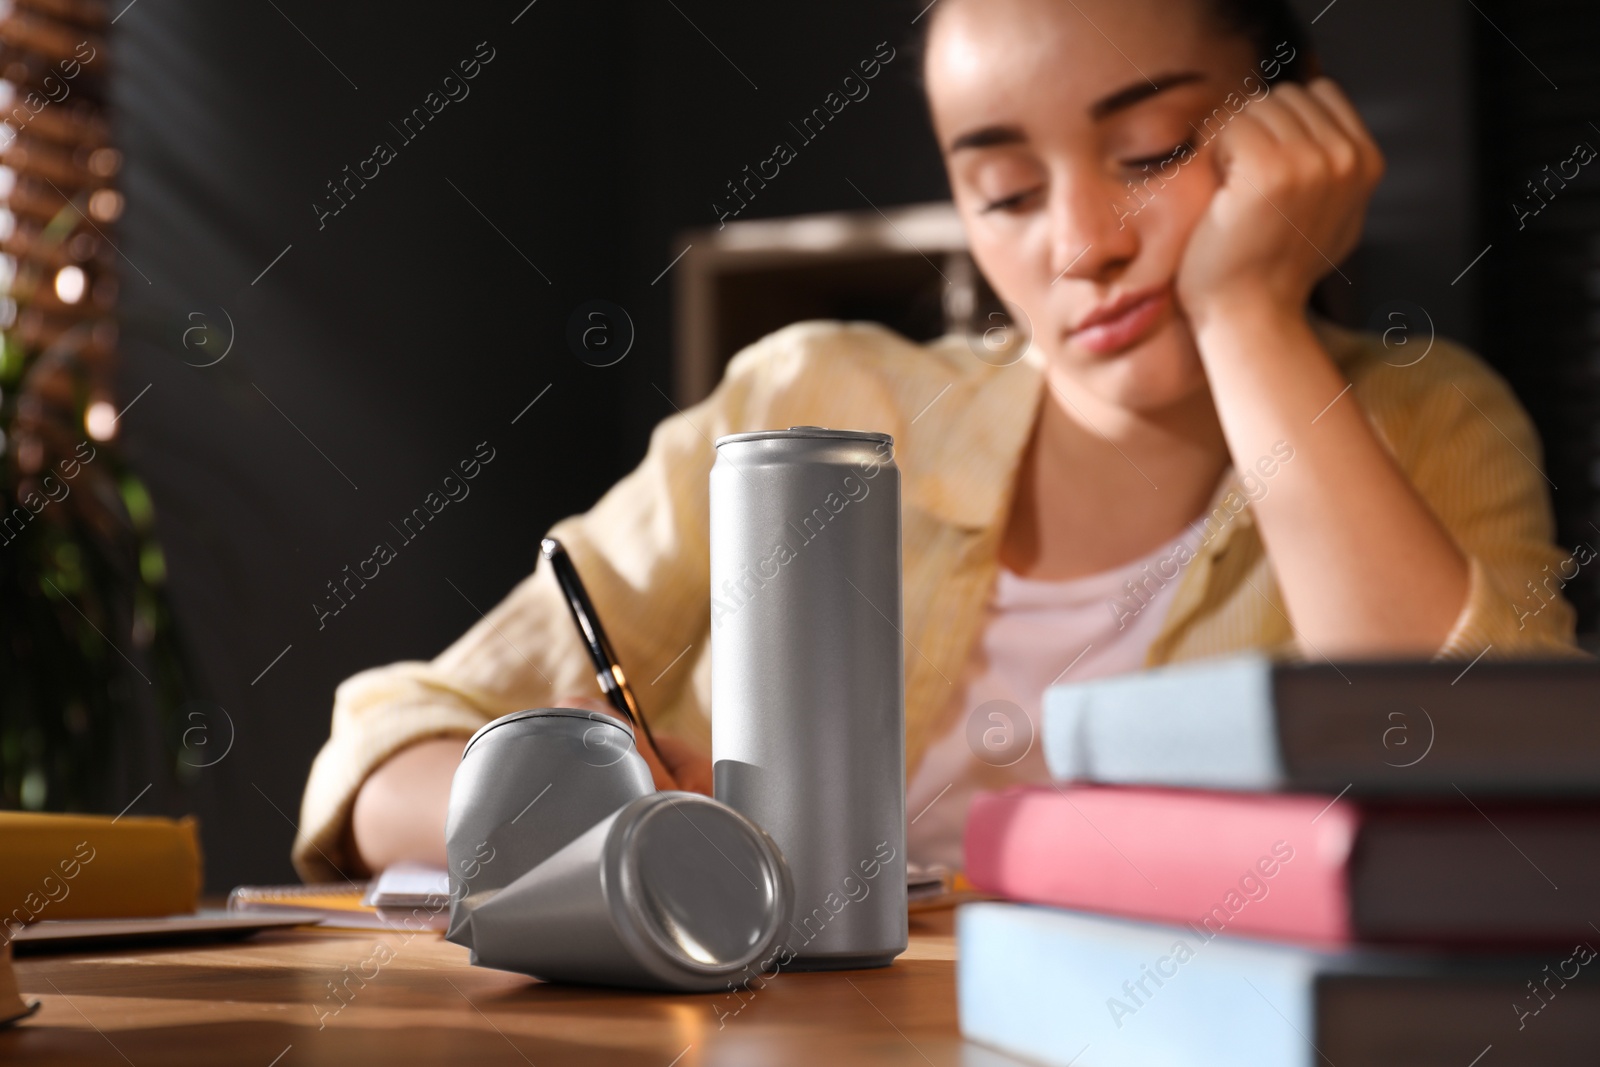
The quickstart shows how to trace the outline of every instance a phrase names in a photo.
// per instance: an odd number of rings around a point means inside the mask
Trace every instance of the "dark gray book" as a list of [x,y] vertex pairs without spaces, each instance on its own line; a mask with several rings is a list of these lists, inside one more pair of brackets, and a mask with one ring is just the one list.
[[1363,795],[1600,797],[1600,663],[1589,661],[1374,662],[1290,665],[1253,655],[1176,666],[1047,690],[1044,697],[1043,745],[1047,762],[1055,778],[1114,783],[1256,791],[1312,791]]

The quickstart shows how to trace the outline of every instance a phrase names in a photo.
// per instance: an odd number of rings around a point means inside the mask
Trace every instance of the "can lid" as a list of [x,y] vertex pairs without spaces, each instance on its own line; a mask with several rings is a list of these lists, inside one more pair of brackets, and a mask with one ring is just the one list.
[[605,713],[571,708],[540,708],[524,710],[507,714],[489,722],[473,734],[463,749],[463,758],[484,735],[495,729],[515,722],[536,718],[570,718],[590,720],[597,725],[613,726],[624,732],[631,745],[634,735],[631,725],[619,718]]
[[618,816],[611,856],[626,917],[626,938],[665,971],[707,976],[732,973],[759,959],[781,933],[792,903],[792,884],[783,857],[769,837],[745,816],[721,803],[697,794],[667,791],[636,800]]
[[716,447],[731,443],[772,439],[833,439],[893,444],[893,436],[880,432],[833,429],[815,426],[793,426],[785,430],[770,430],[739,433],[719,437],[715,443]]

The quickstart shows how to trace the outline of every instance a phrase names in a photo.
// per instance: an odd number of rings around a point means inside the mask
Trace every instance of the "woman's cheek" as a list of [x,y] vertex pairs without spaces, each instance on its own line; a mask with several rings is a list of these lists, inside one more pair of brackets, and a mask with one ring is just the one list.
[[1192,235],[1207,211],[1219,185],[1208,165],[1198,159],[1158,192],[1135,220],[1147,258],[1158,259],[1166,270],[1175,272]]
[[971,254],[985,278],[1003,300],[1023,306],[1030,314],[1039,276],[1043,275],[1045,284],[1049,281],[1048,227],[1040,213],[1023,218],[1008,216],[997,220],[982,215],[967,226]]

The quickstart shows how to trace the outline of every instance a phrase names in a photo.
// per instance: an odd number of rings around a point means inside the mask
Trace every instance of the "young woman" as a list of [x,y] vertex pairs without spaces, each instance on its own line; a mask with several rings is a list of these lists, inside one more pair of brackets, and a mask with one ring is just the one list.
[[[1037,746],[1000,758],[970,737],[1035,733],[1040,693],[1049,684],[1251,648],[1310,659],[1569,652],[1573,615],[1555,593],[1529,595],[1559,562],[1533,428],[1503,383],[1472,355],[1441,341],[1419,363],[1308,315],[1309,293],[1353,249],[1384,161],[1358,114],[1331,80],[1309,76],[1313,60],[1284,3],[1251,0],[943,0],[930,11],[924,74],[933,122],[974,257],[995,289],[1032,327],[1021,358],[980,360],[962,337],[918,347],[876,326],[806,323],[772,334],[737,357],[711,399],[657,427],[644,462],[586,514],[557,525],[664,740],[659,785],[709,788],[707,478],[718,435],[805,423],[891,432],[903,481],[910,859],[959,864],[960,826],[972,791],[1045,776]],[[463,737],[497,715],[595,693],[593,680],[552,577],[544,566],[437,660],[366,671],[338,689],[332,735],[311,772],[294,858],[308,878],[375,868],[406,857],[442,862],[445,800]]]

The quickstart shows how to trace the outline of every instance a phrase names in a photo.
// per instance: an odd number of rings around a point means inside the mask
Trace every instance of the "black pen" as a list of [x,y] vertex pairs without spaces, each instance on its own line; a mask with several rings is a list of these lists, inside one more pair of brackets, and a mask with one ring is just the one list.
[[594,666],[598,682],[608,702],[633,725],[641,729],[651,749],[665,767],[653,735],[577,572],[563,546],[556,539],[546,538],[541,541],[542,556],[549,562]]

